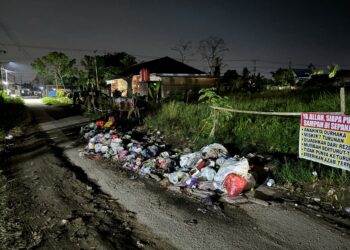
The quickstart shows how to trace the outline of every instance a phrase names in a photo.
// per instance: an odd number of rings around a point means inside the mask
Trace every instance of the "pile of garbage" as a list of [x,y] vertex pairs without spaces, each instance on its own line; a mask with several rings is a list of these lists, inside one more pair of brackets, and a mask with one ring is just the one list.
[[118,131],[115,127],[115,119],[110,116],[107,122],[99,121],[92,123],[82,128],[82,132],[88,143],[80,155],[93,159],[107,159],[113,161],[118,162],[121,167],[136,174],[144,175],[157,176],[164,181],[178,187],[186,187],[192,189],[199,189],[209,191],[217,191],[221,193],[227,193],[227,196],[232,197],[240,195],[244,189],[249,189],[255,186],[255,181],[253,176],[249,172],[250,168],[247,158],[235,156],[231,157],[226,149],[223,145],[216,143],[205,146],[200,151],[184,154],[178,152],[170,151],[162,141],[159,131],[155,136],[145,135],[137,140],[133,138],[133,131],[124,134]]

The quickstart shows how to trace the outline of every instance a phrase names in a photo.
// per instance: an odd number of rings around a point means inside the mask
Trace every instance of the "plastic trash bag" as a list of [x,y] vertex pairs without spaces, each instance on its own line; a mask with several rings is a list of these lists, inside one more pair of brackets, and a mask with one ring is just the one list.
[[215,186],[219,189],[223,189],[223,184],[225,179],[227,175],[231,174],[235,174],[247,180],[248,178],[249,164],[247,159],[245,158],[238,159],[234,158],[228,158],[222,165],[218,171],[214,178],[214,182]]
[[101,149],[101,153],[104,154],[107,152],[108,152],[109,147],[105,145],[102,145]]
[[119,152],[124,150],[124,148],[118,143],[116,143],[112,141],[110,145],[110,147],[114,154],[120,153]]
[[112,139],[116,139],[120,137],[116,134],[112,134],[111,137]]
[[194,188],[198,186],[199,184],[199,180],[196,178],[190,178],[192,179],[189,179],[186,181],[186,185],[187,184],[189,188]]
[[119,152],[118,155],[119,160],[124,160],[128,153],[128,151],[127,150],[123,150]]
[[142,166],[139,172],[141,175],[146,175],[151,173],[151,167],[149,166]]
[[101,143],[103,138],[103,134],[98,134],[93,138],[95,138],[95,142],[97,143]]
[[110,128],[113,124],[113,122],[112,121],[108,121],[102,126],[105,128]]
[[165,152],[160,153],[160,156],[163,158],[169,158],[170,156],[168,152],[164,151]]
[[213,181],[216,174],[216,171],[210,167],[205,167],[201,169],[201,178],[203,178],[205,180],[209,181]]
[[178,172],[174,172],[170,174],[166,174],[163,176],[166,176],[172,184],[176,185],[177,184],[184,183],[182,184],[186,185],[186,181],[189,179],[189,175],[186,173],[179,171]]
[[216,158],[223,157],[228,155],[228,151],[227,150],[223,145],[216,143],[205,146],[201,150],[201,152],[204,159],[211,158]]
[[156,157],[158,154],[158,147],[156,145],[152,145],[148,147],[148,152],[151,157]]
[[248,178],[247,183],[244,189],[245,190],[250,190],[256,186],[256,181],[253,175],[249,173],[248,174]]
[[247,183],[247,179],[244,178],[235,174],[230,174],[225,178],[224,185],[228,196],[231,197],[238,196],[244,189]]
[[140,153],[141,156],[145,159],[147,159],[151,157],[147,149],[143,149]]
[[156,161],[155,159],[149,159],[145,161],[144,161],[142,165],[144,167],[148,167],[152,169],[155,169]]
[[100,153],[101,152],[102,144],[100,143],[96,143],[95,146],[95,153]]
[[169,168],[172,162],[171,159],[167,158],[158,157],[157,160],[157,164],[158,168],[165,170]]
[[202,158],[201,152],[196,152],[188,154],[187,154],[180,156],[180,166],[183,168],[191,168],[189,169],[195,168],[198,164],[198,163]]
[[123,142],[122,139],[121,139],[117,137],[118,138],[112,138],[112,141],[110,142],[115,143],[121,144]]
[[89,144],[88,142],[87,150],[90,151],[91,149],[91,151],[95,149],[95,144],[90,142]]
[[94,130],[97,128],[96,124],[94,123],[90,123],[88,126],[89,129]]
[[96,123],[95,123],[97,127],[103,127],[105,123],[104,121],[96,121]]

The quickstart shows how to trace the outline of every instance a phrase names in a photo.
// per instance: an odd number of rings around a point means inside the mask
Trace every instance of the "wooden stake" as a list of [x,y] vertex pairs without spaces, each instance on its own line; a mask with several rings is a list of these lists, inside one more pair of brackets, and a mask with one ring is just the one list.
[[345,89],[346,88],[342,87],[340,89],[340,109],[342,114],[345,114],[346,109],[345,100]]

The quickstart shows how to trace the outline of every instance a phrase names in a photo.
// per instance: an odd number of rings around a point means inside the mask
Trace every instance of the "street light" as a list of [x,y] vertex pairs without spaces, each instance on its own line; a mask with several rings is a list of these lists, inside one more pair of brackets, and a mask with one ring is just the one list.
[[[9,88],[8,73],[14,73],[16,72],[12,71],[6,69],[2,67],[0,68],[1,76],[1,82],[4,83],[2,84],[6,86],[6,91],[8,95],[9,93]],[[5,81],[3,81],[3,71],[5,71]]]

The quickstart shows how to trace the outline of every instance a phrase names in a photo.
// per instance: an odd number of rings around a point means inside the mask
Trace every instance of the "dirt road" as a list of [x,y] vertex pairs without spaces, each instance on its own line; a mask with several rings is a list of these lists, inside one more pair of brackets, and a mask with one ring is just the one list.
[[[16,222],[22,230],[17,229],[14,241],[8,241],[5,249],[31,248],[50,249],[133,249],[137,248],[154,249],[333,249],[350,249],[350,239],[348,230],[326,222],[315,214],[308,215],[286,205],[277,203],[269,206],[254,204],[244,204],[237,207],[222,203],[211,210],[206,210],[200,202],[184,194],[162,189],[153,179],[130,179],[128,174],[106,163],[80,158],[78,154],[79,145],[74,142],[78,129],[72,123],[83,121],[73,112],[43,106],[39,103],[28,107],[42,130],[32,129],[22,143],[20,152],[14,152],[6,169],[6,176],[10,179],[8,184],[17,218]],[[68,115],[73,116],[73,121],[68,128],[63,127],[62,118]]]
[[81,169],[73,165],[63,155],[63,147],[70,146],[80,128],[70,125],[68,129],[60,126],[62,117],[69,115],[76,118],[75,124],[86,120],[82,118],[78,120],[75,112],[68,109],[50,107],[46,107],[39,103],[33,103],[29,108],[37,125],[28,129],[27,134],[23,140],[16,143],[16,147],[12,150],[8,164],[4,168],[8,181],[7,188],[11,201],[10,205],[16,218],[11,222],[12,226],[9,230],[2,249],[27,249],[31,248],[44,249],[137,249],[142,246],[147,249],[163,249],[168,248],[167,243],[163,244],[161,240],[155,239],[137,223],[134,217],[134,213],[123,209],[115,199],[101,192],[99,188],[95,183],[91,182]]

